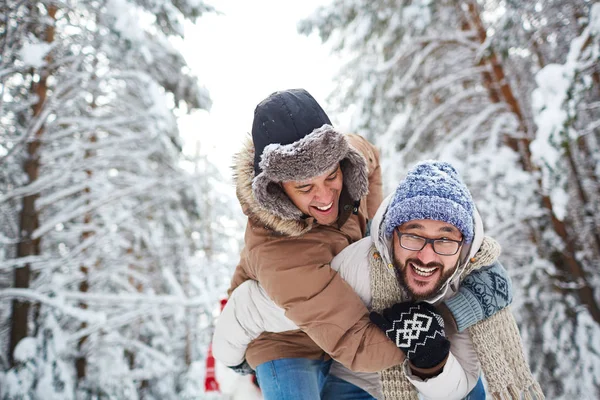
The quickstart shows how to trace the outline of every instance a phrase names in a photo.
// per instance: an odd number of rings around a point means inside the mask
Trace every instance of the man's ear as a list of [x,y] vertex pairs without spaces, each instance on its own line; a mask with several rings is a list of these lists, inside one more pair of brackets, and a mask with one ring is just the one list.
[[474,236],[472,241],[473,242],[466,246],[464,244],[461,252],[460,259],[461,265],[466,265],[467,262],[476,255],[483,242],[484,235],[483,222],[479,213],[475,205],[473,213],[474,231]]

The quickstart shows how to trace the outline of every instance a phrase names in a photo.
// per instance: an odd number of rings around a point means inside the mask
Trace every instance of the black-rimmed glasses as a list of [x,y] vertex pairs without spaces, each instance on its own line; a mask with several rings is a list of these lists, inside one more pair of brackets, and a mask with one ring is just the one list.
[[403,233],[396,229],[399,239],[400,246],[406,250],[415,251],[420,251],[429,243],[431,243],[434,252],[440,255],[449,256],[455,255],[463,242],[463,240],[458,241],[449,239],[431,239],[416,235]]

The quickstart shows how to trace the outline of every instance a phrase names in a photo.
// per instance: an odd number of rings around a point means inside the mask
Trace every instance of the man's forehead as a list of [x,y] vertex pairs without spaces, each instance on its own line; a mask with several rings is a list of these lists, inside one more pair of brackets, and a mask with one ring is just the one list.
[[397,228],[406,230],[413,229],[433,229],[445,232],[459,232],[459,229],[455,226],[451,224],[444,221],[434,220],[426,219],[428,220],[415,220],[407,221]]

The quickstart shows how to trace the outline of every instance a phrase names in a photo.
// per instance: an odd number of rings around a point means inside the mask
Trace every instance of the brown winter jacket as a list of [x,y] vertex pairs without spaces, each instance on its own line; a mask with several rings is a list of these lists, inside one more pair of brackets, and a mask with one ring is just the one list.
[[368,216],[373,217],[382,199],[381,175],[377,150],[368,142],[358,135],[348,135],[349,143],[366,157],[369,173],[369,194],[362,200],[357,214],[352,213],[352,201],[343,189],[340,199],[340,215],[336,224],[330,226],[320,225],[312,218],[291,221],[278,218],[258,206],[252,194],[252,180],[254,176],[253,162],[254,150],[250,141],[235,161],[237,194],[248,221],[245,234],[245,244],[228,293],[250,278],[259,281],[274,302],[285,309],[287,317],[299,326],[301,330],[279,333],[264,333],[250,344],[246,353],[247,362],[253,367],[268,361],[283,358],[294,358],[323,359],[329,355],[354,371],[375,372],[400,364],[404,359],[403,353],[374,325],[369,322],[367,309],[355,292],[329,265],[334,256],[350,244],[365,236]]

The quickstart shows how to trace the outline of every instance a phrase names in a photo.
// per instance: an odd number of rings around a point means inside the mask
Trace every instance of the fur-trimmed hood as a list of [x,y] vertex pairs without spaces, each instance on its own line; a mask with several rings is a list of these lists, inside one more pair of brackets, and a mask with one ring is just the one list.
[[293,144],[268,146],[263,153],[260,175],[255,176],[254,159],[254,145],[249,138],[243,148],[234,158],[234,175],[237,196],[247,216],[257,222],[281,234],[288,236],[298,236],[309,231],[316,222],[314,218],[304,215],[292,202],[284,192],[279,183],[288,180],[302,180],[319,175],[332,168],[336,163],[340,163],[343,176],[344,192],[354,201],[358,201],[368,193],[368,170],[365,158],[350,145],[346,137],[327,124]]
[[273,214],[259,205],[254,196],[252,185],[254,177],[254,147],[251,139],[249,137],[245,142],[242,150],[235,155],[234,160],[234,179],[236,186],[236,194],[245,214],[251,219],[266,226],[275,231],[288,236],[298,236],[310,230],[315,220],[311,218],[292,220],[286,220]]
[[285,193],[280,183],[287,181],[301,181],[321,175],[330,171],[339,163],[342,171],[344,188],[353,201],[358,201],[368,193],[368,173],[366,161],[363,156],[348,143],[348,139],[329,125],[324,125],[295,142],[286,145],[275,143],[269,145],[264,148],[260,163],[260,172],[254,177],[252,186],[254,197],[261,207],[273,214],[285,220],[298,220],[306,216],[297,208]]

